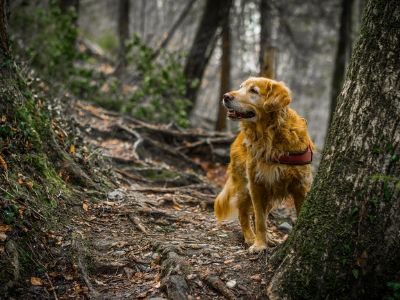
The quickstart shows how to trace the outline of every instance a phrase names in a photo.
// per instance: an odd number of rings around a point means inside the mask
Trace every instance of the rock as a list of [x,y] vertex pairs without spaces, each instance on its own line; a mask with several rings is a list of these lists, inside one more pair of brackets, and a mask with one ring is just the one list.
[[226,284],[230,289],[231,287],[231,289],[235,287],[237,283],[235,280],[229,280]]
[[184,277],[180,275],[172,275],[167,278],[167,279],[165,283],[166,291],[168,295],[168,298],[174,300],[184,300],[188,299],[189,292],[189,288]]
[[7,235],[6,234],[1,232],[0,235],[0,241],[3,242],[7,239]]
[[250,278],[255,281],[261,282],[262,279],[261,274],[256,274],[250,277]]
[[108,192],[107,198],[112,201],[120,201],[124,199],[125,198],[125,194],[121,189],[117,189],[113,191],[109,193]]
[[278,226],[278,230],[279,230],[286,233],[290,232],[292,230],[292,226],[288,223],[286,222],[284,222]]

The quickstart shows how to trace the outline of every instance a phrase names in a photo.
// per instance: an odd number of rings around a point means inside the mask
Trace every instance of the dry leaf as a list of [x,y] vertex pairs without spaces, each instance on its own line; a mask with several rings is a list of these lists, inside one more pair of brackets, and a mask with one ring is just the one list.
[[252,280],[258,281],[261,281],[262,277],[261,279],[261,274],[256,274],[250,277]]
[[37,277],[31,277],[30,281],[32,285],[36,286],[40,286],[44,284],[43,283],[41,279]]
[[12,227],[10,225],[4,224],[0,224],[0,232],[7,232],[12,230]]
[[2,156],[0,154],[0,167],[6,171],[8,170],[8,166],[6,162]]
[[83,202],[82,207],[85,211],[88,211],[89,207],[89,204],[85,202]]

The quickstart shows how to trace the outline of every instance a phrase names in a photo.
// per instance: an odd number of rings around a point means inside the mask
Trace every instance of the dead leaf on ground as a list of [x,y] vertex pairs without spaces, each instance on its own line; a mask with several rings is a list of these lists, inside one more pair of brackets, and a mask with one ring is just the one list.
[[87,202],[83,202],[82,204],[82,208],[86,211],[90,210],[89,209],[89,204]]
[[10,225],[4,224],[0,224],[0,232],[7,232],[12,230],[12,227]]
[[43,285],[43,283],[41,279],[37,277],[31,277],[30,280],[31,284],[35,286],[39,286]]

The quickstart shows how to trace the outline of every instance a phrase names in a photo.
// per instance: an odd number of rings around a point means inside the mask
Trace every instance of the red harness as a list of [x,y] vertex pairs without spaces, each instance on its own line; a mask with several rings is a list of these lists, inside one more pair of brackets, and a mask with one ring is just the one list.
[[305,151],[300,153],[290,153],[287,155],[283,155],[278,158],[279,159],[272,161],[274,162],[282,164],[297,165],[301,165],[310,164],[312,161],[313,154],[310,144]]

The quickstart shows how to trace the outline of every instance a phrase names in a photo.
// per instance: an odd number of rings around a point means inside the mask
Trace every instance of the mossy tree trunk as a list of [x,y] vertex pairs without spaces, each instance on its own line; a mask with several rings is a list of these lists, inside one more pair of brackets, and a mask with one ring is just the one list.
[[400,44],[400,2],[393,0],[372,0],[367,4],[362,25],[360,38],[353,54],[341,94],[340,94],[318,173],[294,230],[287,241],[270,259],[268,268],[273,268],[272,276],[267,289],[270,299],[381,299],[390,294],[390,287],[400,285],[400,64],[399,48]]

